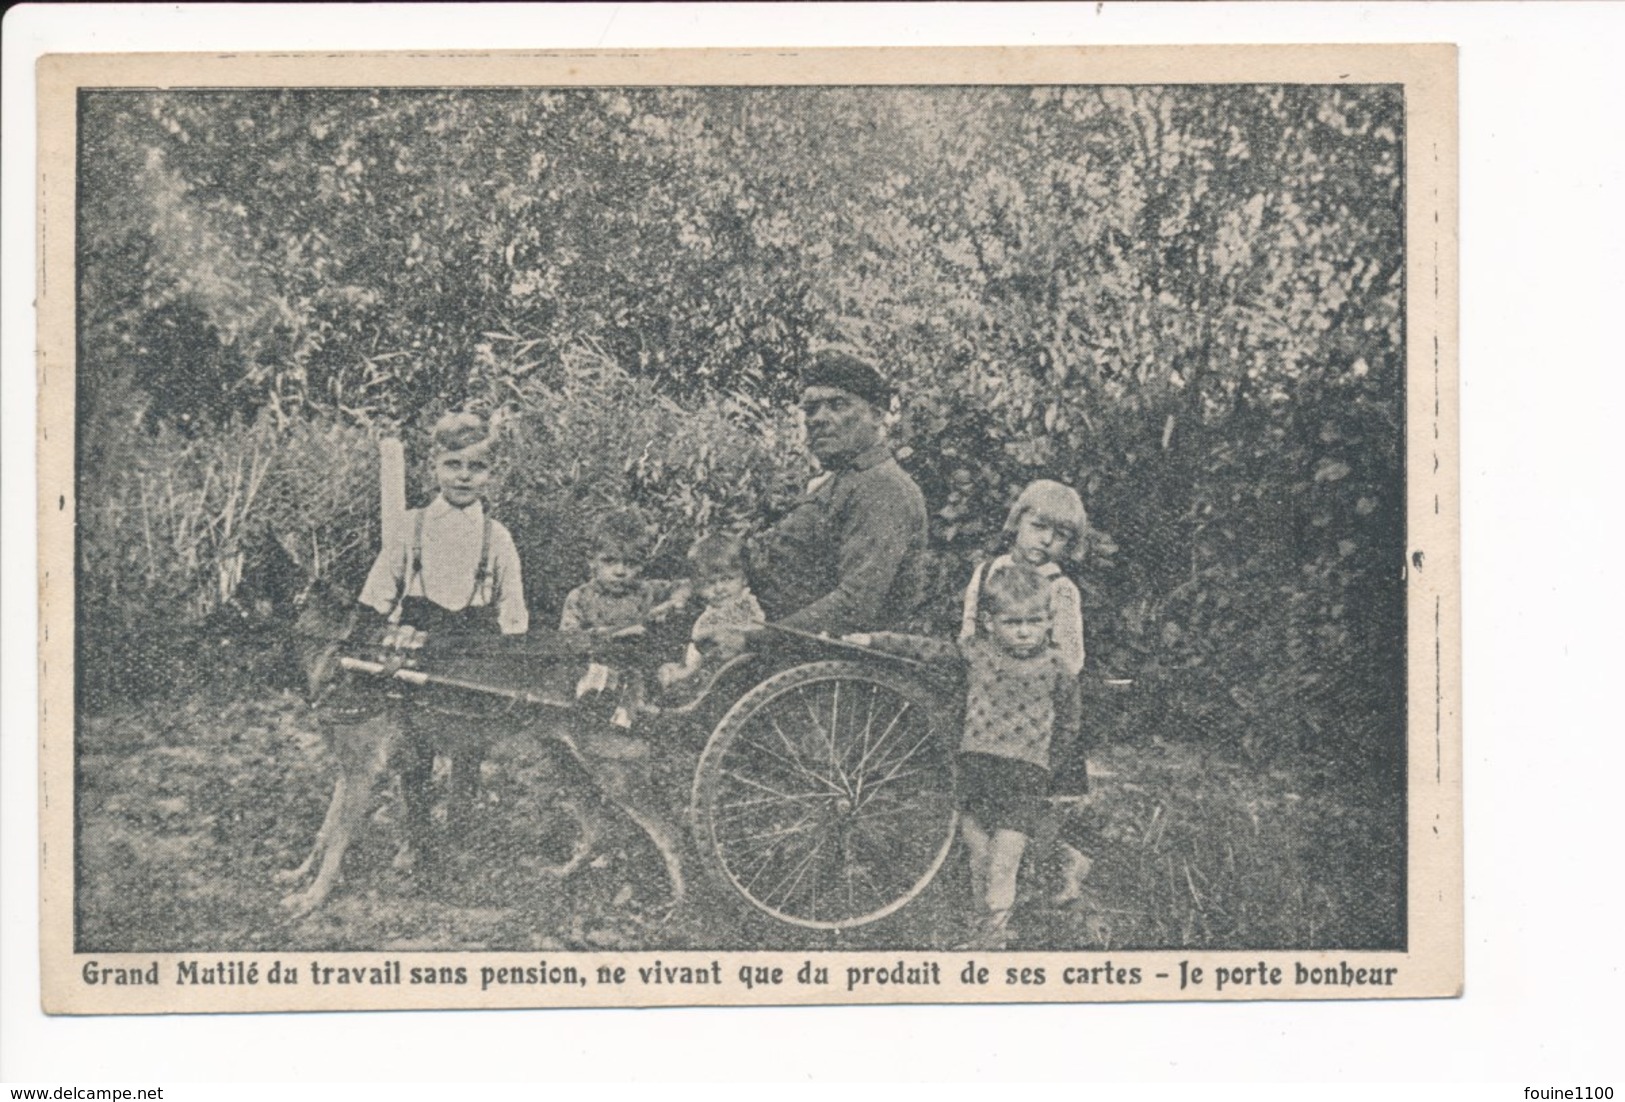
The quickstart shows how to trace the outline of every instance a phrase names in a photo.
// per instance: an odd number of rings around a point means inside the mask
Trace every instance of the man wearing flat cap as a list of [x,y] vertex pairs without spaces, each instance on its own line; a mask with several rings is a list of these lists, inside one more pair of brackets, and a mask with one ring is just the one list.
[[790,628],[833,635],[899,627],[918,603],[918,574],[927,536],[927,515],[922,491],[895,460],[888,443],[885,418],[892,396],[891,388],[872,366],[850,353],[830,350],[816,354],[802,374],[802,403],[809,447],[823,469],[788,515],[751,544],[751,582],[769,619]]

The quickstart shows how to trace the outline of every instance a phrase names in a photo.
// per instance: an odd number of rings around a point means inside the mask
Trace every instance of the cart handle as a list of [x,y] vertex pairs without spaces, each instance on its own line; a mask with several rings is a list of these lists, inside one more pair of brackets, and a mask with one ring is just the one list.
[[826,635],[793,628],[772,622],[767,622],[760,625],[765,628],[788,636],[828,647],[832,647],[886,660],[920,669],[930,669],[930,665],[926,662]]
[[569,707],[571,703],[541,694],[413,669],[343,655],[339,660],[340,667],[349,671],[391,678],[416,686],[435,685],[504,698],[524,704]]
[[[934,671],[930,663],[840,639],[769,622],[762,624],[766,628],[796,638],[883,659],[928,671]],[[1106,690],[1126,690],[1135,686],[1135,680],[1130,678],[1103,678],[1093,683]]]

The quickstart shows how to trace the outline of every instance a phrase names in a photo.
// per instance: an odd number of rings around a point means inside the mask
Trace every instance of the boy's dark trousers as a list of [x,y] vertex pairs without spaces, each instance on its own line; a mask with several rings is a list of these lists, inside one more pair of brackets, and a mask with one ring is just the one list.
[[[455,834],[464,828],[477,795],[481,764],[503,710],[465,699],[443,701],[441,706],[426,696],[414,694],[399,702],[398,714],[402,737],[400,769],[407,841],[431,871],[438,863],[439,851],[432,825],[431,780],[436,749],[444,750],[452,760],[448,825]],[[405,597],[401,603],[401,621],[425,633],[428,641],[421,653],[431,668],[436,659],[478,658],[481,649],[492,649],[501,639],[495,606],[469,607],[453,612],[420,597]]]
[[432,827],[432,771],[437,748],[449,754],[451,762],[448,827],[453,836],[465,831],[478,793],[481,764],[500,718],[481,719],[473,716],[455,715],[424,707],[422,701],[407,700],[400,709],[403,741],[400,769],[407,839],[422,859],[433,865],[439,857],[436,835]]

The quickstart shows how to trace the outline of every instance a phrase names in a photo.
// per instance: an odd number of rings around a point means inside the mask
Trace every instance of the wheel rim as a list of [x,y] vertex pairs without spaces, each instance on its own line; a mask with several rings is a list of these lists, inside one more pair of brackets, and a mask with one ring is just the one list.
[[833,929],[860,926],[888,916],[916,897],[939,870],[951,848],[957,816],[952,795],[951,757],[933,726],[932,709],[917,697],[885,682],[833,671],[826,676],[796,680],[769,695],[739,719],[711,759],[712,776],[705,811],[713,854],[731,886],[755,907],[781,921],[807,927]]

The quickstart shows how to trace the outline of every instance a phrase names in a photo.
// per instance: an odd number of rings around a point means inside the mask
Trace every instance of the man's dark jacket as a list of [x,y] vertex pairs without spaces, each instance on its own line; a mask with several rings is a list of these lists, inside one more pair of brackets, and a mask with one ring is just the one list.
[[788,515],[751,545],[751,581],[769,619],[799,630],[831,634],[890,629],[905,625],[919,602],[919,578],[927,537],[927,516],[923,493],[881,442],[814,484]]

